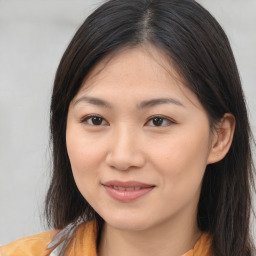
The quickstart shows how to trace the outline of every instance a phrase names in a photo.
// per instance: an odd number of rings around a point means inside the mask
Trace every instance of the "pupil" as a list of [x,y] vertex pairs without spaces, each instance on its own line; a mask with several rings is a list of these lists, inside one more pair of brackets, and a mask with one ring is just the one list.
[[96,116],[92,118],[92,123],[95,125],[101,125],[102,122],[102,118],[100,117],[96,117]]
[[156,126],[160,126],[162,124],[163,120],[162,118],[157,117],[153,119],[153,124]]

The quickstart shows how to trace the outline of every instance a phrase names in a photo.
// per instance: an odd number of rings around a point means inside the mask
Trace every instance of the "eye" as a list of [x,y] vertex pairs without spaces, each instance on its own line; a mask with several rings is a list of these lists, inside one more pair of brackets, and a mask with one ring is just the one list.
[[170,125],[175,123],[174,121],[170,119],[163,116],[153,116],[155,117],[151,117],[147,122],[148,125],[156,127],[165,127],[170,126]]
[[95,115],[91,115],[87,116],[80,121],[83,123],[85,123],[89,125],[96,126],[103,126],[108,125],[108,124],[106,120],[105,121],[103,117]]

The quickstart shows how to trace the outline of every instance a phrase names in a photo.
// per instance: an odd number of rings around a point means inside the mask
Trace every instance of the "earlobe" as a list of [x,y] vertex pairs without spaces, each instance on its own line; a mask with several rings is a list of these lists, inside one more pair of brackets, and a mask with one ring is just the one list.
[[211,148],[209,154],[207,164],[210,164],[215,163],[223,159],[228,152],[232,143],[234,133],[235,129],[235,117],[230,113],[226,113],[216,127],[215,130],[212,140]]

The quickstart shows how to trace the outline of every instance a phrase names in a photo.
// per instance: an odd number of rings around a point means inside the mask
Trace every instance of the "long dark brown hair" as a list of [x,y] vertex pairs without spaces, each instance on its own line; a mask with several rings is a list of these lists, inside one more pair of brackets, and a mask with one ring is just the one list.
[[185,80],[188,87],[195,93],[207,112],[212,128],[222,118],[225,113],[232,113],[236,120],[236,128],[231,148],[223,160],[217,163],[208,165],[205,171],[199,203],[197,219],[199,228],[211,234],[213,255],[218,256],[249,256],[253,254],[249,228],[251,205],[251,189],[253,181],[253,164],[250,144],[253,140],[248,120],[246,105],[236,64],[228,39],[222,28],[209,12],[195,1],[191,0],[109,0],[101,6],[88,17],[76,33],[64,54],[61,60],[56,74],[52,96],[51,109],[51,134],[53,157],[53,167],[51,183],[48,192],[45,206],[48,223],[56,229],[62,229],[70,223],[74,223],[81,219],[85,221],[95,219],[101,228],[103,222],[102,218],[97,214],[79,192],[74,180],[67,152],[65,139],[68,108],[71,101],[78,91],[84,79],[93,66],[107,55],[127,46],[131,47],[146,44],[150,44],[164,51]]

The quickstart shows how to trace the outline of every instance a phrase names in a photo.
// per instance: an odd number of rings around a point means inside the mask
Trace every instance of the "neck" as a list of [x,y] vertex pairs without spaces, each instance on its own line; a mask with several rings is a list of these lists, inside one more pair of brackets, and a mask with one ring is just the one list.
[[149,256],[153,255],[164,256],[180,256],[182,255],[194,247],[194,245],[199,238],[201,233],[198,229],[196,222],[196,219],[191,216],[187,220],[180,222],[176,219],[160,224],[145,230],[120,230],[106,223],[105,223],[102,231],[99,249],[99,256]]

